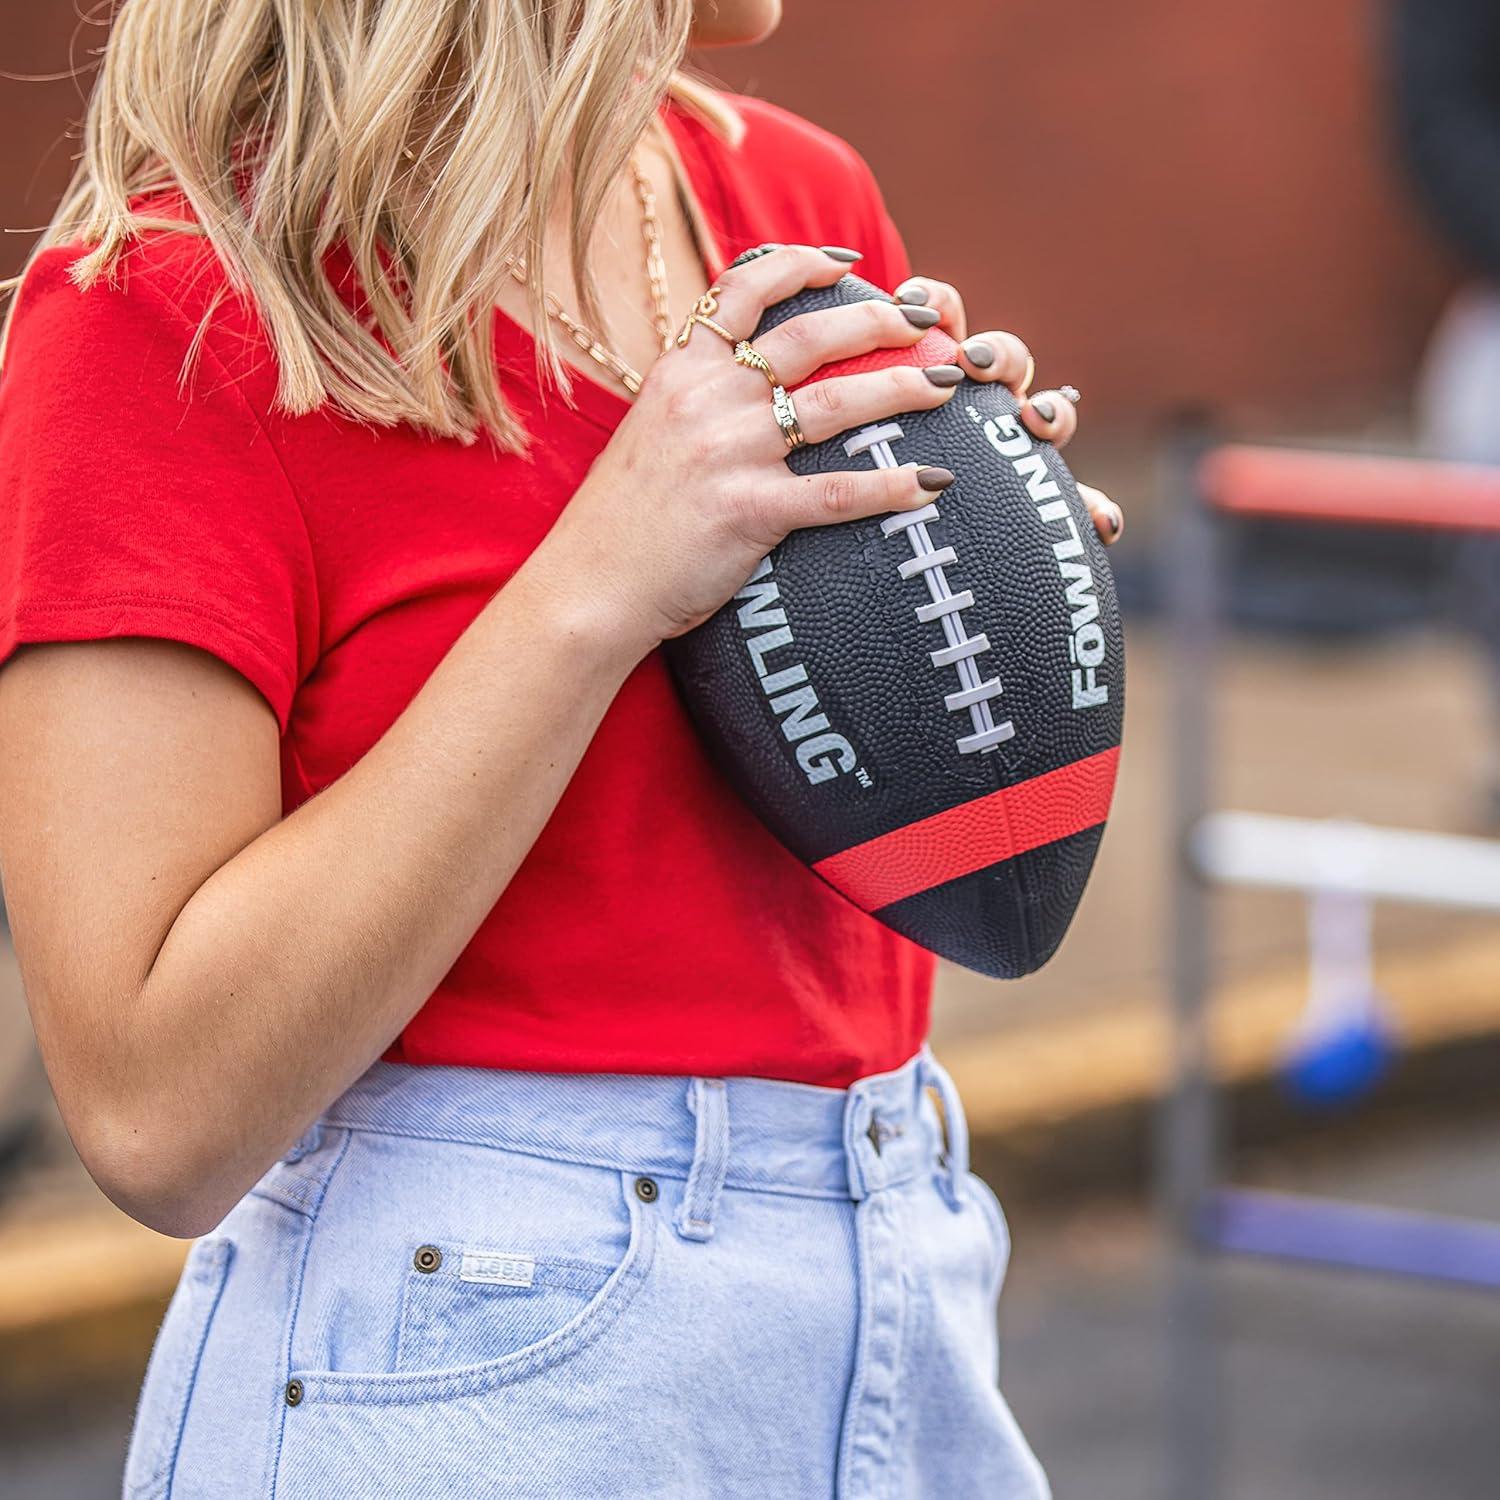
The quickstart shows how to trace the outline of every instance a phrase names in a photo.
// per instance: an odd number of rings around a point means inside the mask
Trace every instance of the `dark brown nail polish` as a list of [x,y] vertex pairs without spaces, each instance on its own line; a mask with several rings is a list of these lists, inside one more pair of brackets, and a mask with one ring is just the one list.
[[994,364],[996,356],[993,346],[983,339],[971,338],[963,343],[961,347],[966,358],[978,368],[987,368]]
[[1030,403],[1032,407],[1045,422],[1052,423],[1056,418],[1056,409],[1053,403],[1045,398],[1034,400]]
[[920,488],[930,492],[940,491],[953,483],[955,478],[954,473],[946,468],[935,466],[929,466],[918,469],[916,477]]
[[820,246],[821,251],[832,258],[845,263],[852,263],[863,258],[862,253],[845,247],[835,246]]
[[946,388],[957,386],[964,378],[964,373],[961,367],[951,364],[939,364],[923,368],[923,372],[931,383],[939,387]]
[[936,325],[940,320],[940,313],[935,309],[923,306],[902,306],[900,310],[908,322],[917,327],[925,329]]
[[929,299],[927,290],[920,286],[912,286],[904,289],[897,293],[896,300],[901,303],[909,305],[926,305]]

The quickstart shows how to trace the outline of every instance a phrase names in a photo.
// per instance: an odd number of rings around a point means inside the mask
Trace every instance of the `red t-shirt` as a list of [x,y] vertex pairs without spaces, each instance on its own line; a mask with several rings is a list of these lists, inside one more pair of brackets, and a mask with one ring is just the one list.
[[[153,231],[128,250],[118,284],[79,291],[65,274],[77,246],[43,254],[23,283],[0,381],[0,661],[20,643],[135,635],[174,638],[216,654],[260,689],[280,723],[284,811],[288,813],[351,767],[395,720],[455,640],[543,537],[628,408],[625,398],[580,375],[572,411],[555,392],[541,414],[529,332],[497,312],[497,350],[506,394],[537,439],[533,461],[400,428],[370,429],[329,410],[295,418],[273,410],[274,354],[255,316],[231,296],[216,311],[187,399],[176,387],[185,350],[222,272],[205,240]],[[838,1086],[905,1061],[926,1034],[933,959],[847,902],[785,851],[738,799],[697,739],[658,651],[629,675],[539,839],[456,963],[384,1056],[395,1061],[543,1070],[758,1075]],[[910,270],[869,168],[841,139],[769,104],[732,95],[749,127],[737,151],[673,105],[662,112],[726,257],[764,240],[846,244],[865,251],[860,273],[889,289]]]

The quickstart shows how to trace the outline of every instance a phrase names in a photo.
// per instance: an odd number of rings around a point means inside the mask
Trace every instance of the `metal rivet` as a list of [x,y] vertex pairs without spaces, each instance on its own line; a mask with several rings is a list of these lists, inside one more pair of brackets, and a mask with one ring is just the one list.
[[425,1273],[431,1273],[437,1270],[442,1264],[442,1253],[436,1246],[429,1244],[419,1247],[415,1253],[413,1262],[416,1270]]
[[285,1401],[288,1406],[297,1406],[301,1402],[304,1392],[302,1383],[298,1380],[292,1378],[285,1387]]
[[634,1188],[637,1195],[640,1200],[648,1203],[653,1202],[659,1197],[659,1187],[655,1180],[648,1176],[640,1176],[635,1179]]

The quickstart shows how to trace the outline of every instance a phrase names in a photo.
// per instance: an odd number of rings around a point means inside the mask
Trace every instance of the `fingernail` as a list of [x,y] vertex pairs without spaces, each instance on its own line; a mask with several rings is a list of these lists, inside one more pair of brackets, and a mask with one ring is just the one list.
[[852,263],[862,259],[862,253],[845,247],[835,246],[820,246],[821,251],[832,258],[845,263]]
[[1045,398],[1031,400],[1031,407],[1042,417],[1044,421],[1050,423],[1056,420],[1056,409],[1053,403]]
[[902,289],[896,295],[896,300],[901,303],[911,305],[925,305],[928,301],[928,293],[925,288],[917,285]]
[[1111,502],[1110,510],[1107,514],[1111,539],[1117,539],[1122,531],[1123,523],[1123,514],[1118,505]]
[[917,482],[922,490],[930,492],[940,491],[953,483],[956,475],[945,467],[929,466],[920,468],[916,473]]
[[976,337],[965,341],[961,346],[964,354],[972,364],[979,368],[988,368],[993,364],[996,356],[993,346],[984,340]]
[[951,364],[939,364],[923,368],[923,372],[931,383],[939,387],[947,388],[956,386],[964,379],[964,373],[961,367]]
[[914,326],[925,329],[933,326],[940,321],[940,314],[938,310],[923,306],[903,306],[899,309],[908,322]]

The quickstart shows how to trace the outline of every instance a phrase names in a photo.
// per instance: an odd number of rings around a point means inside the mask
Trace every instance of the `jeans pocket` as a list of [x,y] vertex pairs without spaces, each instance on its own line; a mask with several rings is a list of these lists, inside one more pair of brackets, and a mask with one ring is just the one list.
[[563,1364],[602,1337],[634,1298],[649,1270],[655,1253],[656,1210],[636,1192],[634,1174],[612,1171],[620,1193],[624,1251],[614,1265],[552,1252],[533,1244],[522,1221],[509,1241],[437,1238],[417,1244],[407,1260],[393,1370],[386,1371],[294,1370],[302,1404],[337,1403],[397,1404],[436,1401],[474,1395],[536,1377]]
[[525,1350],[573,1321],[596,1301],[615,1268],[609,1265],[485,1244],[431,1242],[415,1247],[402,1301],[394,1365],[396,1372],[413,1372],[491,1360]]
[[124,1489],[125,1500],[163,1500],[171,1494],[175,1465],[203,1350],[223,1291],[234,1252],[233,1241],[222,1235],[210,1235],[194,1241],[154,1342],[137,1407],[125,1468]]

